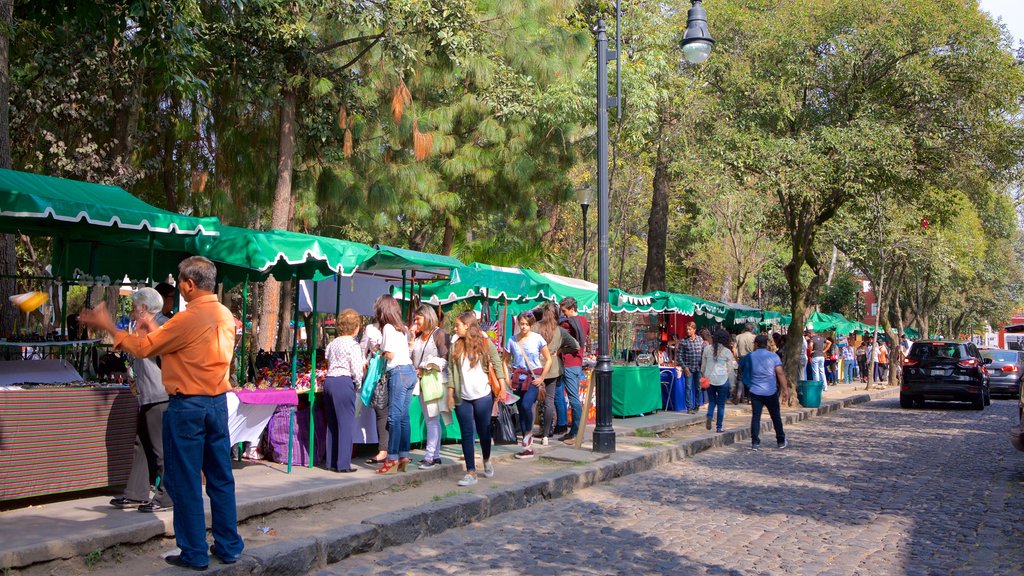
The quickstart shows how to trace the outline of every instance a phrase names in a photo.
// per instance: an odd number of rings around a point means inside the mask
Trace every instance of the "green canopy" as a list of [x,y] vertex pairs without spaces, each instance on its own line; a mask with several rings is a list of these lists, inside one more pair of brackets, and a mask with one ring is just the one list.
[[783,314],[779,312],[770,310],[762,310],[762,316],[761,323],[767,325],[777,325],[781,323],[783,318]]
[[748,323],[753,324],[759,323],[762,318],[762,311],[759,309],[735,303],[723,303],[727,310],[725,317],[724,324],[728,327],[738,328]]
[[425,272],[440,275],[448,275],[451,270],[464,267],[463,263],[453,257],[382,245],[375,245],[376,253],[360,265],[359,269],[363,271],[382,270],[404,270]]
[[[547,283],[538,283],[536,279],[525,274],[520,269],[496,267],[474,262],[467,266],[461,266],[452,270],[449,279],[423,285],[420,290],[421,298],[425,302],[437,305],[446,305],[457,301],[471,299],[484,299],[514,301],[533,300],[542,295],[547,287]],[[400,289],[396,289],[393,295],[399,299],[405,299]]]
[[836,318],[828,314],[815,311],[811,315],[806,323],[806,327],[818,332],[834,330],[837,322]]
[[370,246],[356,242],[295,232],[278,230],[262,231],[226,226],[222,226],[218,238],[196,238],[193,248],[194,252],[216,262],[222,281],[231,286],[245,279],[264,280],[270,275],[279,280],[286,280],[296,276],[301,279],[322,280],[336,275],[351,276],[362,263],[376,253]]
[[[212,217],[200,218],[183,215],[157,208],[137,198],[121,188],[4,169],[0,169],[0,231],[46,236],[107,241],[123,236],[138,237],[138,232],[149,233],[186,235],[205,234],[216,234],[220,226],[218,219]],[[125,235],[124,230],[137,233]]]

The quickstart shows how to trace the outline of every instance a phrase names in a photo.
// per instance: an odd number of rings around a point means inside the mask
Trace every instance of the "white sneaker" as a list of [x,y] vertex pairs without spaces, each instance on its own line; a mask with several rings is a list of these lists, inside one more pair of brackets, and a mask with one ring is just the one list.
[[478,482],[477,478],[470,474],[466,474],[462,479],[458,481],[457,485],[462,487],[476,485]]
[[541,442],[542,446],[548,446],[549,444],[549,438],[545,436],[546,437],[542,437],[542,441]]
[[495,473],[492,465],[489,461],[484,463],[484,467],[483,476],[486,478],[490,478],[494,477]]

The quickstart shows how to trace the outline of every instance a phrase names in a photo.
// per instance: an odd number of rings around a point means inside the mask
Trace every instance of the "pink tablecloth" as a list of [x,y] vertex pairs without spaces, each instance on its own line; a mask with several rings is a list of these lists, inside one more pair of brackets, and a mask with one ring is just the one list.
[[238,397],[240,403],[247,404],[270,404],[292,406],[298,406],[298,396],[295,390],[290,388],[284,389],[241,390],[233,390]]

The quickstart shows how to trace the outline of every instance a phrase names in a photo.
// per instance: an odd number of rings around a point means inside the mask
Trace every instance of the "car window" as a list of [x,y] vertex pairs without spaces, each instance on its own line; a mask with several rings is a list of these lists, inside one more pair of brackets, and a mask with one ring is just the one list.
[[1019,361],[1020,353],[1015,351],[995,350],[984,350],[980,352],[983,358],[990,358],[997,362],[1015,363]]
[[972,343],[968,345],[968,354],[973,357],[977,358],[981,358],[980,353],[975,344]]
[[909,357],[920,360],[938,359],[961,360],[963,357],[963,348],[960,344],[945,342],[936,342],[934,343],[917,343],[913,344]]

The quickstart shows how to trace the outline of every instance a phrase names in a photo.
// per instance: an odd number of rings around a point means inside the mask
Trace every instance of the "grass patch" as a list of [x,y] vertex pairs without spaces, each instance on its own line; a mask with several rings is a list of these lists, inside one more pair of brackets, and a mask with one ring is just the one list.
[[659,447],[662,445],[660,443],[648,441],[644,441],[637,444],[641,447],[648,448],[654,448]]
[[640,428],[635,430],[635,436],[645,438],[654,438],[658,437],[658,433],[648,429],[644,429]]
[[432,497],[432,501],[436,502],[446,498],[458,495],[459,492],[455,490],[452,490],[442,495],[435,495]]
[[99,548],[90,552],[84,557],[84,561],[87,567],[91,568],[97,564],[102,557],[103,553],[103,549]]

